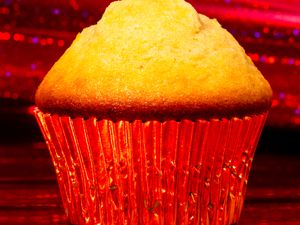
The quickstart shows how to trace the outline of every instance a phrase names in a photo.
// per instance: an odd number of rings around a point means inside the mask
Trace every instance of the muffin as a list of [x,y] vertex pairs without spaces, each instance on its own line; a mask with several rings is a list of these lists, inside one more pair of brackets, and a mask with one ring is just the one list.
[[200,14],[188,3],[183,0],[123,0],[111,3],[98,23],[83,30],[76,38],[72,44],[46,75],[36,93],[36,116],[50,151],[56,172],[64,206],[71,223],[76,224],[236,224],[242,208],[249,172],[256,146],[270,106],[272,93],[270,86],[234,38],[214,20]]

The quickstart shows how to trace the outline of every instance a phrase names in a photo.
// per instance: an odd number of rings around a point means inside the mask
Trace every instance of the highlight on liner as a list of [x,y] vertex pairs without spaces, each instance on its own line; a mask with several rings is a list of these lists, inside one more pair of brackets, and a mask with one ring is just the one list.
[[206,121],[202,120],[193,121],[187,120],[178,121],[168,120],[164,122],[154,121],[124,121],[98,120],[94,117],[87,119],[47,114],[36,109],[35,114],[50,150],[58,180],[63,203],[71,223],[80,224],[202,224],[214,225],[219,224],[227,225],[236,224],[239,218],[243,204],[250,168],[257,143],[266,118],[266,113],[250,117]]

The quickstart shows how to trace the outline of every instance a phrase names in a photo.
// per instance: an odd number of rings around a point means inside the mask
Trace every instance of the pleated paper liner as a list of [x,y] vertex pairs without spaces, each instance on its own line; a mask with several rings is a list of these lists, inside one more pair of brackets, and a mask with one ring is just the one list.
[[46,114],[36,109],[35,114],[51,153],[64,206],[66,212],[72,224],[82,224],[121,225],[129,224],[142,225],[172,225],[177,224],[229,225],[236,224],[239,218],[243,204],[250,169],[258,140],[266,118],[267,113],[250,117],[226,119],[200,120],[192,121],[188,120],[176,121],[124,121],[99,120],[94,117],[87,119]]

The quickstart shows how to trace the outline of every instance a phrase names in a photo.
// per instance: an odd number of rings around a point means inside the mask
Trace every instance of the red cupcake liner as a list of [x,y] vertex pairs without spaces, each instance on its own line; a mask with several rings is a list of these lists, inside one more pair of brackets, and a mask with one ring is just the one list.
[[266,119],[267,113],[250,117],[226,119],[214,119],[209,121],[200,119],[195,121],[186,120],[176,121],[171,120],[162,122],[153,120],[144,122],[140,120],[130,121],[123,121],[99,120],[94,117],[86,119],[46,114],[36,109],[35,114],[47,143],[52,157],[63,202],[66,212],[72,224],[90,224],[121,225],[129,224],[154,225],[188,224],[223,225],[236,224],[239,219],[244,200],[249,173],[257,143],[262,129]]

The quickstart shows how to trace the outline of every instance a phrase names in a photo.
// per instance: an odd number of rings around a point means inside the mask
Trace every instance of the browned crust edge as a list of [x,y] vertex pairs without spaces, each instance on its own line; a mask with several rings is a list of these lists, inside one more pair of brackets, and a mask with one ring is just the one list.
[[245,106],[241,105],[228,107],[214,105],[199,105],[195,106],[183,105],[153,106],[142,105],[128,106],[105,105],[100,107],[98,105],[86,107],[77,107],[57,105],[38,105],[38,108],[45,113],[56,114],[62,116],[69,116],[73,118],[78,117],[88,118],[93,116],[99,119],[122,120],[157,120],[161,121],[168,120],[179,120],[186,119],[193,120],[202,119],[209,120],[215,118],[219,119],[224,118],[229,119],[235,117],[241,118],[247,116],[257,115],[268,111],[271,105],[271,102],[264,102],[262,103],[255,103]]

